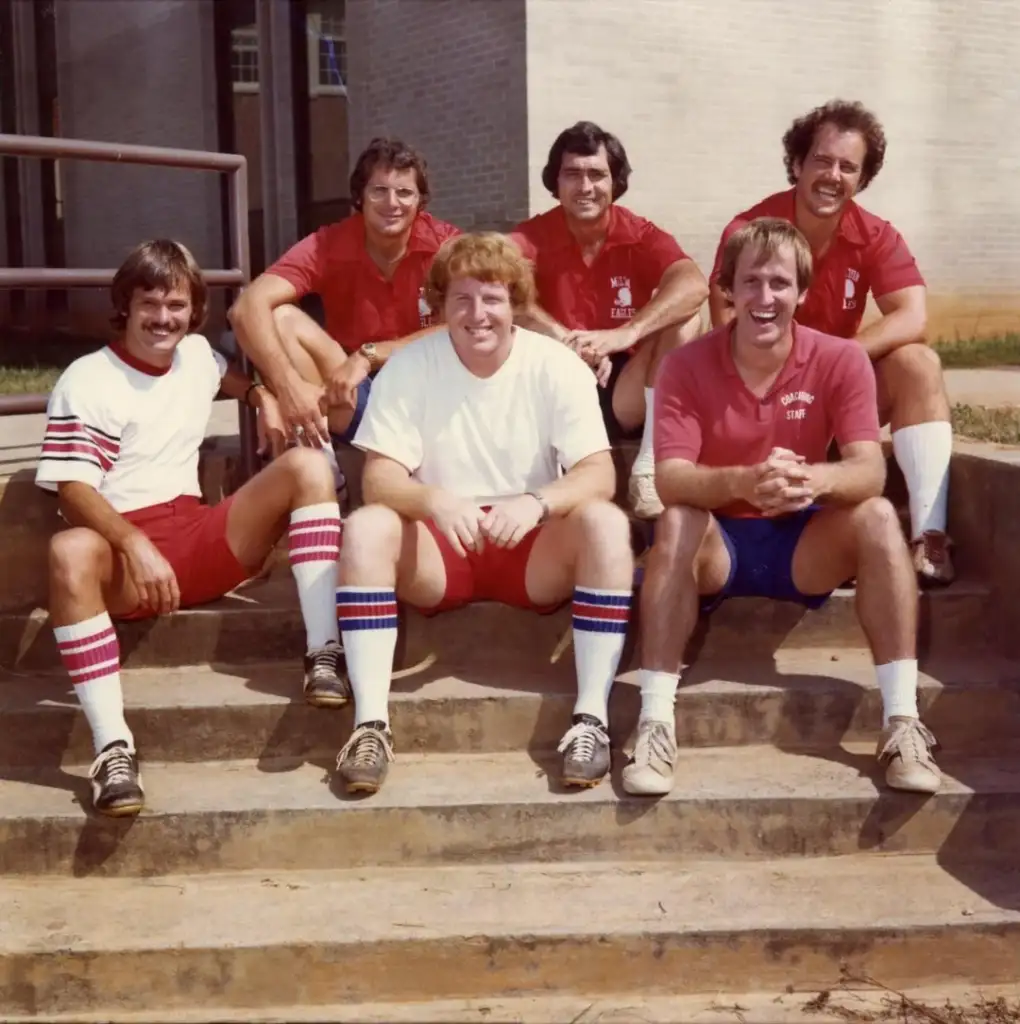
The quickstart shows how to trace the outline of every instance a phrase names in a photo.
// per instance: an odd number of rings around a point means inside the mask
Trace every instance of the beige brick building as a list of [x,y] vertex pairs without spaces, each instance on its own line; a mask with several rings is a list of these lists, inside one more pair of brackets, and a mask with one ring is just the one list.
[[827,0],[811,5],[791,0],[369,0],[351,0],[348,14],[352,153],[375,131],[399,131],[425,149],[437,176],[436,211],[463,224],[503,225],[523,209],[536,213],[553,203],[539,181],[548,147],[559,130],[581,118],[593,119],[622,137],[635,170],[625,203],[671,230],[707,271],[721,230],[731,215],[785,185],[780,136],[794,117],[833,96],[860,99],[880,114],[890,139],[886,165],[861,202],[892,221],[907,238],[930,285],[933,337],[1020,329],[1020,204],[1015,185],[1020,159],[1020,137],[1011,130],[1020,101],[1020,68],[1013,49],[1020,32],[1020,1],[1006,0]]

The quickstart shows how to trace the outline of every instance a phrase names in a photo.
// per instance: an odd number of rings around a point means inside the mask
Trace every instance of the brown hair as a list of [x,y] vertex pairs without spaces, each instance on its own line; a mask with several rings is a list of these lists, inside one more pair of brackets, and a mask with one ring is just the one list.
[[886,151],[886,137],[881,124],[875,115],[858,102],[834,100],[817,107],[807,114],[795,120],[783,136],[784,158],[788,181],[791,185],[796,183],[797,177],[794,167],[797,163],[803,164],[809,154],[818,130],[824,124],[832,124],[841,131],[855,131],[861,134],[865,142],[866,149],[858,191],[863,191],[879,172],[883,164]]
[[184,245],[169,239],[156,239],[141,243],[133,249],[117,271],[111,286],[110,293],[114,311],[110,324],[118,331],[123,331],[126,326],[131,301],[136,290],[160,290],[166,292],[174,288],[187,286],[193,306],[188,328],[189,332],[200,328],[206,319],[208,291],[200,269],[192,254]]
[[351,203],[354,210],[361,212],[363,205],[363,193],[374,171],[379,167],[400,171],[410,169],[415,171],[417,187],[420,195],[419,209],[424,209],[430,199],[430,191],[427,164],[423,156],[401,140],[378,137],[372,139],[357,159],[349,180]]
[[594,156],[601,146],[605,147],[612,180],[612,199],[617,200],[626,193],[632,168],[623,145],[616,136],[590,121],[580,121],[561,132],[552,144],[542,175],[542,182],[554,198],[558,196],[558,181],[565,155]]
[[757,265],[776,254],[780,247],[788,245],[793,248],[796,264],[798,292],[803,293],[809,288],[812,277],[812,256],[809,244],[801,232],[790,222],[782,218],[760,217],[743,226],[728,238],[724,246],[718,284],[724,291],[732,293],[738,260],[745,248],[752,247],[758,254]]
[[471,278],[488,283],[501,283],[507,287],[512,305],[515,309],[525,308],[534,302],[536,292],[532,267],[519,250],[506,236],[495,232],[481,232],[454,236],[442,245],[431,264],[425,288],[425,297],[432,309],[441,310],[451,283],[456,279]]

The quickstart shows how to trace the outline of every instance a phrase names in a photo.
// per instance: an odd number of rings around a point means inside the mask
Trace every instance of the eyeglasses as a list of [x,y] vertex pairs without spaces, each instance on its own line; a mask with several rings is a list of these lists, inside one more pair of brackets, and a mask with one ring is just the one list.
[[389,201],[391,192],[400,205],[406,206],[411,204],[420,196],[416,189],[407,187],[393,188],[382,186],[372,186],[367,188],[365,193],[367,200],[374,205],[381,205]]

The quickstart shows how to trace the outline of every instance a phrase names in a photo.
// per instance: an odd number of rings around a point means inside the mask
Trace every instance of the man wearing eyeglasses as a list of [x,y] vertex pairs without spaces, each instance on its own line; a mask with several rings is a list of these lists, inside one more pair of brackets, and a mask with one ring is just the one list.
[[[298,242],[248,287],[228,315],[239,342],[278,399],[290,439],[312,446],[329,446],[330,438],[347,443],[354,436],[368,401],[372,377],[398,348],[432,328],[432,312],[424,298],[425,278],[433,257],[445,240],[459,233],[457,228],[424,212],[430,195],[426,161],[414,149],[397,139],[375,138],[360,155],[349,180],[354,215],[324,227]],[[310,292],[321,296],[325,314],[324,330],[295,304]]]

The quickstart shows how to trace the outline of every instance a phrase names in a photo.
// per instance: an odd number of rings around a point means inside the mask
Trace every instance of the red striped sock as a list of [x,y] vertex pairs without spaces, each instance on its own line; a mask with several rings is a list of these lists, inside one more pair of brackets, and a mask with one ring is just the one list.
[[334,501],[297,508],[291,513],[288,538],[290,564],[297,586],[302,615],[306,630],[307,650],[320,648],[339,639],[335,610],[335,592],[341,533],[341,518],[338,504]]

